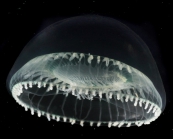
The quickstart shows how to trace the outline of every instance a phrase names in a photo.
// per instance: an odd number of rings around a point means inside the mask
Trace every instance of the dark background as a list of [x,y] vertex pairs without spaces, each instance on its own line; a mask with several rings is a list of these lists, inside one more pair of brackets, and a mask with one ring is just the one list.
[[[129,1],[120,0],[122,1],[108,1],[92,0],[82,1],[70,0],[71,1],[62,0],[64,1],[38,0],[33,1],[29,0],[13,0],[15,1],[2,0],[0,3],[0,66],[1,75],[0,84],[1,85],[0,96],[0,133],[5,133],[6,137],[14,132],[17,135],[22,135],[25,131],[28,135],[30,134],[37,133],[41,135],[48,133],[50,137],[54,134],[56,138],[62,137],[64,138],[68,136],[72,138],[81,137],[104,137],[109,138],[123,137],[125,136],[131,138],[138,137],[136,138],[147,137],[155,137],[162,136],[173,138],[173,113],[172,115],[173,107],[172,90],[173,65],[172,42],[173,38],[172,31],[172,23],[171,19],[173,18],[173,4],[171,0],[166,1],[166,0],[149,1],[147,2],[141,0]],[[127,25],[133,30],[146,42],[157,64],[163,83],[166,93],[167,102],[166,103],[166,108],[158,119],[149,125],[144,125],[140,127],[132,127],[128,128],[124,127],[120,128],[114,127],[115,128],[101,127],[82,127],[78,125],[72,125],[68,123],[64,123],[52,121],[48,122],[46,117],[39,118],[35,115],[31,116],[30,111],[25,112],[23,108],[17,104],[7,91],[6,86],[6,78],[16,59],[27,42],[41,30],[53,23],[61,19],[79,15],[87,15],[90,14],[94,14],[112,17],[121,21]]]

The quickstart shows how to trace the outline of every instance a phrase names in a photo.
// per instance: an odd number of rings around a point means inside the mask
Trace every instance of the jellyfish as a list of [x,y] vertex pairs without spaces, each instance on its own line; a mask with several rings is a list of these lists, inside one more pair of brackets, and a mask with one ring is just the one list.
[[29,109],[32,115],[45,116],[49,121],[53,120],[75,124],[95,126],[102,126],[106,125],[110,127],[114,126],[121,127],[139,126],[149,124],[158,118],[165,107],[165,93],[162,81],[154,59],[144,41],[134,32],[128,27],[114,18],[96,15],[86,15],[82,16],[76,16],[59,21],[47,27],[28,42],[21,52],[14,64],[7,78],[7,87],[10,93],[17,103],[27,110]]

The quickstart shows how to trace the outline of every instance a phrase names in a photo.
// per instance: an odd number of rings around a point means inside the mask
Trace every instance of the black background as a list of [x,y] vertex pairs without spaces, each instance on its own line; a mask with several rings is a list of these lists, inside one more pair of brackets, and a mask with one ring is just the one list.
[[[33,1],[29,0],[17,0],[11,1],[5,0],[0,2],[0,70],[1,76],[0,83],[1,87],[0,92],[0,133],[5,133],[6,137],[12,133],[16,133],[16,135],[21,135],[25,132],[34,136],[37,134],[42,135],[48,133],[50,137],[54,134],[56,138],[66,138],[67,136],[72,138],[81,137],[101,137],[110,138],[123,137],[125,136],[130,138],[155,137],[163,136],[173,138],[173,115],[172,113],[173,109],[172,90],[173,65],[172,42],[173,38],[172,31],[172,23],[171,19],[173,18],[173,4],[171,0],[167,1],[166,0],[148,1],[134,0],[136,1],[123,1],[125,0],[117,1],[102,1],[96,0],[78,1],[72,0],[68,1],[64,0],[63,1],[37,0]],[[35,115],[31,116],[30,111],[25,112],[23,108],[17,104],[7,91],[6,86],[6,78],[15,61],[22,49],[31,38],[35,36],[38,32],[56,21],[69,17],[80,15],[87,15],[90,14],[94,14],[112,17],[121,21],[127,25],[133,30],[146,42],[157,64],[163,83],[166,93],[167,102],[166,103],[166,107],[164,111],[158,119],[149,125],[144,125],[140,127],[132,127],[128,128],[124,127],[120,128],[115,127],[111,128],[105,127],[82,127],[78,125],[72,125],[68,123],[64,123],[52,121],[48,122],[48,120],[44,117],[39,118]]]

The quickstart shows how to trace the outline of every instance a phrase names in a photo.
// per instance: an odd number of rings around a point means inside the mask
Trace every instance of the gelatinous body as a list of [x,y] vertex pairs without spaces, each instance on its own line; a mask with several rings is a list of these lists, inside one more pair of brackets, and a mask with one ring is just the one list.
[[9,85],[9,89],[17,102],[25,108],[25,110],[30,109],[32,114],[37,113],[39,117],[42,115],[46,116],[49,120],[53,119],[59,121],[59,120],[73,124],[78,123],[82,126],[88,123],[92,126],[108,125],[108,127],[115,126],[119,127],[124,126],[128,127],[134,125],[140,126],[143,124],[148,124],[158,118],[165,106],[165,94],[157,68],[151,55],[145,43],[133,32],[123,24],[113,19],[99,16],[80,16],[78,17],[70,18],[54,24],[43,31],[30,41],[26,46],[17,60],[9,75],[7,82]]

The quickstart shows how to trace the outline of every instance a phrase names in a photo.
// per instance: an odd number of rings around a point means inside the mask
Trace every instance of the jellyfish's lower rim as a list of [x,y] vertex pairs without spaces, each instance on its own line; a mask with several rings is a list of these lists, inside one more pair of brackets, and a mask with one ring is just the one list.
[[[117,127],[134,125],[140,126],[143,124],[148,124],[158,118],[161,112],[161,108],[160,99],[157,95],[157,91],[154,87],[151,81],[142,73],[136,69],[128,65],[116,60],[111,59],[104,57],[80,53],[68,53],[58,53],[50,54],[38,57],[30,61],[25,65],[12,77],[11,82],[11,88],[12,94],[16,101],[26,109],[24,110],[31,109],[31,114],[37,113],[39,117],[42,115],[46,116],[48,120],[53,119],[58,121],[60,120],[71,122],[72,125],[78,121],[82,127],[85,122],[90,123],[90,125],[97,124],[97,126],[107,123],[109,127],[112,126],[119,126]],[[128,121],[124,120],[116,121],[84,120],[71,117],[54,114],[45,111],[39,110],[33,107],[19,99],[19,96],[26,90],[35,85],[39,89],[48,86],[46,92],[54,89],[63,91],[65,96],[72,95],[79,99],[87,99],[93,101],[98,96],[101,100],[104,94],[108,102],[112,99],[126,103],[130,101],[133,103],[135,108],[138,104],[140,108],[145,110],[145,113],[149,113],[152,117],[141,120]],[[151,97],[146,96],[148,93],[147,92],[153,93]],[[52,95],[56,95],[59,93],[55,91]],[[69,69],[72,71],[70,72],[65,69]],[[45,68],[46,66],[46,70],[42,70]],[[91,75],[93,77],[87,77]],[[82,79],[81,76],[81,72],[82,74]]]
[[[158,118],[161,113],[161,108],[160,110],[159,106],[148,100],[145,100],[136,96],[130,96],[119,94],[121,93],[114,94],[115,97],[113,98],[109,96],[108,100],[109,99],[117,99],[118,101],[122,101],[125,103],[129,102],[128,101],[127,98],[129,98],[129,101],[134,102],[134,108],[139,102],[139,106],[142,108],[144,104],[145,106],[146,113],[154,115],[151,118],[143,120],[128,121],[124,120],[118,121],[98,121],[86,120],[78,119],[66,116],[53,114],[45,111],[39,110],[35,108],[30,106],[30,105],[25,103],[19,99],[20,94],[21,95],[26,88],[25,88],[23,88],[23,85],[26,87],[27,82],[23,82],[15,84],[12,90],[12,94],[18,104],[25,108],[26,112],[29,108],[31,110],[31,114],[34,115],[34,112],[37,113],[38,117],[42,116],[46,116],[49,121],[52,119],[53,120],[66,122],[70,122],[72,125],[76,123],[80,124],[82,127],[84,124],[85,123],[89,123],[91,127],[92,126],[94,125],[101,126],[106,124],[109,126],[107,127],[116,126],[120,127],[124,126],[129,127],[134,125],[139,126],[140,126],[143,124],[150,124],[150,122],[154,121]],[[65,96],[72,95],[72,93],[72,92],[63,93]],[[38,85],[34,82],[32,82],[33,85]],[[95,98],[92,98],[94,99],[90,101],[94,101]],[[23,90],[22,92],[22,88]],[[63,91],[65,91],[64,89]]]

